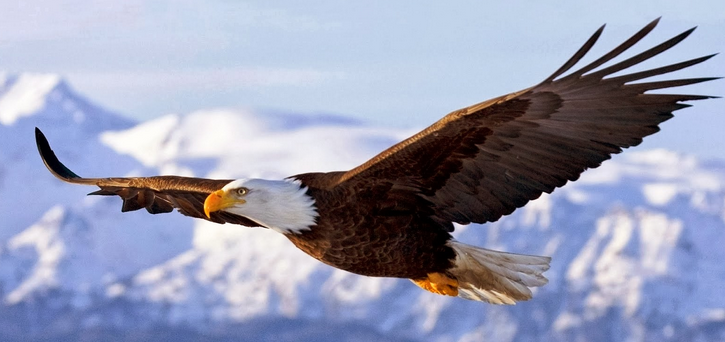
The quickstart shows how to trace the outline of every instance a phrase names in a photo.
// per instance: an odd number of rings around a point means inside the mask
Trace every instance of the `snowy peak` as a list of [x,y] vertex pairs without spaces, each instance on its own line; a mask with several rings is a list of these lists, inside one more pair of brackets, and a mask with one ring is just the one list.
[[[377,129],[338,119],[332,116],[321,116],[308,120],[295,119],[296,115],[267,114],[244,110],[215,109],[195,112],[185,115],[172,114],[142,123],[130,129],[103,133],[101,137],[102,142],[121,154],[129,155],[142,162],[145,166],[157,168],[164,174],[194,175],[221,178],[242,177],[281,178],[304,172],[350,169],[404,138],[410,132],[401,132],[388,129]],[[292,123],[280,130],[280,119],[288,120]],[[335,144],[320,141],[321,136]]]
[[105,110],[79,95],[57,74],[22,73],[20,74],[0,74],[0,129],[4,126],[33,125],[44,127],[50,127],[74,125],[76,131],[87,133],[98,133],[104,130],[129,128],[134,121],[122,117],[115,113]]
[[[90,252],[94,247],[89,245],[90,240],[89,236],[90,232],[88,222],[60,206],[52,208],[35,224],[10,239],[3,250],[2,257],[0,261],[1,269],[7,273],[3,278],[5,291],[4,300],[6,304],[12,305],[28,299],[34,295],[43,294],[53,289],[76,290],[79,286],[93,278],[98,278],[100,271],[95,263],[86,263],[94,257]],[[26,266],[11,272],[6,272],[13,267],[7,263]],[[83,267],[74,266],[80,263],[85,263]]]
[[23,117],[29,116],[42,110],[50,99],[52,94],[61,83],[60,76],[53,74],[40,74],[28,73],[15,76],[4,75],[0,76],[0,124],[7,125],[11,125],[19,119]]

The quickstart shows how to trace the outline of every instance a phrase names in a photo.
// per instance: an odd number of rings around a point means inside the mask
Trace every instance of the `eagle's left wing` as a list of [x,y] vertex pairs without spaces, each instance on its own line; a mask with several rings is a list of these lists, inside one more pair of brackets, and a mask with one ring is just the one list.
[[171,176],[108,178],[82,178],[69,169],[59,161],[42,132],[36,127],[35,133],[38,150],[45,165],[54,176],[63,181],[74,184],[93,185],[98,186],[100,190],[90,193],[90,195],[117,195],[123,199],[122,212],[137,210],[144,208],[150,213],[154,214],[171,212],[175,208],[181,213],[188,216],[204,219],[219,223],[231,223],[254,227],[260,225],[246,218],[223,211],[213,212],[208,218],[204,212],[204,201],[209,194],[223,187],[232,180],[224,180]]

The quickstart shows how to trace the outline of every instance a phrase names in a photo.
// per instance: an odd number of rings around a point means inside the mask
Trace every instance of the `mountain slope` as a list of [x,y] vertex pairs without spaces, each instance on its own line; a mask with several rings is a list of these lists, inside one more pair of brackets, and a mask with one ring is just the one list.
[[[3,218],[0,228],[0,260],[5,276],[0,277],[4,302],[11,305],[54,290],[80,291],[84,297],[89,291],[118,277],[133,274],[141,269],[163,261],[191,245],[192,225],[178,216],[156,221],[139,215],[122,215],[118,209],[108,204],[110,199],[84,197],[91,189],[64,185],[49,174],[38,157],[32,132],[35,126],[46,129],[50,138],[56,140],[68,139],[74,143],[54,146],[56,152],[64,156],[69,163],[84,165],[82,173],[123,175],[128,173],[153,172],[132,158],[120,156],[99,141],[99,134],[109,129],[124,129],[134,126],[133,122],[101,108],[78,95],[56,75],[22,74],[0,78],[0,116],[4,119],[0,124],[0,212]],[[186,228],[174,228],[176,222],[182,223]],[[107,161],[109,155],[115,156]]]

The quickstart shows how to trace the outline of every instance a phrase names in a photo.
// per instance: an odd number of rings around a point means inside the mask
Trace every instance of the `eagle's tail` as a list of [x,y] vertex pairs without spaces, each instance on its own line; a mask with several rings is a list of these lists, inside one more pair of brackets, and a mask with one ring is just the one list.
[[450,240],[449,245],[456,253],[455,265],[447,272],[457,280],[458,296],[462,298],[488,302],[494,304],[514,304],[518,301],[528,300],[532,298],[530,287],[536,287],[544,285],[549,281],[541,274],[549,269],[551,257],[515,254],[490,250],[461,243],[455,240]]

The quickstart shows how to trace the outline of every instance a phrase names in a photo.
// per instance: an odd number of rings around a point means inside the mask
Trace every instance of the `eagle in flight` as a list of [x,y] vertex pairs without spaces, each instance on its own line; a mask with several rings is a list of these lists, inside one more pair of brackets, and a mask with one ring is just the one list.
[[673,47],[689,35],[693,28],[645,51],[606,67],[602,67],[636,44],[657,26],[658,18],[609,52],[577,70],[567,73],[592,47],[603,31],[604,25],[557,71],[535,86],[454,111],[422,131],[382,152],[368,161],[348,171],[297,174],[281,180],[247,179],[210,179],[168,176],[115,178],[86,178],[78,176],[59,161],[43,134],[36,128],[36,141],[42,160],[53,175],[66,182],[100,187],[90,195],[117,195],[123,200],[122,212],[144,209],[153,214],[172,212],[173,208],[185,215],[215,222],[269,228],[284,235],[297,247],[317,260],[337,268],[365,276],[407,278],[422,288],[434,293],[497,304],[514,304],[532,297],[531,289],[548,283],[543,274],[549,267],[550,257],[506,253],[464,244],[451,236],[455,224],[492,222],[546,193],[577,179],[584,170],[596,167],[622,149],[639,144],[643,138],[658,131],[658,125],[672,117],[672,112],[690,106],[681,102],[711,98],[699,95],[649,94],[653,90],[688,85],[717,79],[712,77],[639,82],[644,79],[673,72],[708,60],[712,55],[638,72],[620,73]]

